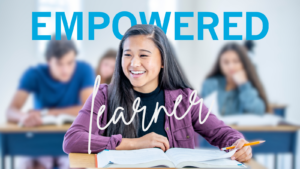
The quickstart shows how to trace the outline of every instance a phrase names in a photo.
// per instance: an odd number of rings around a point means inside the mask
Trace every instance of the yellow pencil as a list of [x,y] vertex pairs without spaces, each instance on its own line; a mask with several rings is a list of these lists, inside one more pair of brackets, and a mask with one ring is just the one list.
[[[266,141],[264,140],[262,141],[257,141],[249,143],[244,144],[244,146],[249,146],[263,143]],[[229,146],[231,147],[226,147],[220,149],[222,150],[226,150],[233,149],[236,147],[234,146]]]

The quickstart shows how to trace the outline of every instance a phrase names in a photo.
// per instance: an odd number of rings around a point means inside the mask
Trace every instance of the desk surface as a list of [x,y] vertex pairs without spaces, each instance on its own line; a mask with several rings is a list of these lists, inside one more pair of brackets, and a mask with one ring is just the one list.
[[66,124],[61,126],[53,125],[46,125],[35,127],[20,127],[16,124],[12,123],[8,123],[0,125],[0,132],[5,133],[23,132],[65,132],[69,129],[70,125],[71,124]]
[[[70,167],[73,168],[95,168],[95,154],[88,154],[74,153],[70,153],[69,155]],[[253,160],[252,160],[247,163],[244,163],[249,166],[250,166],[251,169],[265,169],[265,167]]]
[[230,127],[239,131],[296,131],[300,129],[300,126],[288,125],[269,126],[240,126],[230,125]]
[[[69,129],[70,125],[71,124],[66,124],[61,126],[51,125],[47,125],[36,127],[20,127],[16,124],[11,123],[8,123],[0,125],[0,132],[4,133],[17,132],[65,132]],[[236,126],[232,125],[231,127],[239,131],[296,131],[300,129],[300,126],[283,125],[275,126]]]

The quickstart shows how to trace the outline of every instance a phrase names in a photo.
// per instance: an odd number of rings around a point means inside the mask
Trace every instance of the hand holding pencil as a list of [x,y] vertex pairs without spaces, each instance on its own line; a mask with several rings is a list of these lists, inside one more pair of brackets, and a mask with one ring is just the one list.
[[[233,146],[238,149],[231,158],[232,160],[236,160],[240,162],[245,162],[249,161],[252,157],[252,150],[251,146],[246,146],[244,145],[249,143],[249,142],[242,138],[240,139],[239,139],[231,146]],[[231,147],[230,149],[232,149]]]
[[[257,141],[249,143],[244,144],[243,147],[246,146],[248,146],[260,144],[266,142],[264,140],[262,141]],[[229,146],[231,147],[226,147],[220,149],[222,150],[228,150],[236,148],[236,146]]]

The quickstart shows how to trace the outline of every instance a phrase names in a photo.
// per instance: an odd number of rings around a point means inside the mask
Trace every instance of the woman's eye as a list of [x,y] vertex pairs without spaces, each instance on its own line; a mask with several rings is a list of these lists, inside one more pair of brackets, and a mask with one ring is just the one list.
[[124,54],[124,56],[132,56],[129,54]]
[[147,57],[147,55],[139,55],[142,57]]

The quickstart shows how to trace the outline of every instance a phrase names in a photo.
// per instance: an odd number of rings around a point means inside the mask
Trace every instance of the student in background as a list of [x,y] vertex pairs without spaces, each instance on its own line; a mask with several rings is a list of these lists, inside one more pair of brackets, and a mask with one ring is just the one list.
[[117,51],[111,49],[107,51],[106,52],[100,59],[98,63],[98,65],[96,69],[96,75],[100,75],[101,77],[101,84],[106,83],[106,84],[110,84],[115,67],[115,66]]
[[[143,115],[141,112],[133,116],[132,102],[139,96],[141,99],[141,106],[146,106],[145,119],[145,128],[147,127],[154,113],[156,106],[164,106],[170,114],[173,110],[175,101],[180,94],[182,97],[182,102],[177,106],[176,113],[180,118],[187,110],[189,106],[189,97],[193,91],[185,82],[181,71],[173,53],[165,33],[158,27],[154,25],[139,24],[131,27],[124,35],[119,46],[115,69],[111,85],[104,84],[100,85],[94,101],[93,117],[91,117],[92,94],[88,99],[74,122],[65,135],[64,139],[63,148],[66,153],[88,153],[88,145],[90,118],[93,120],[91,131],[91,153],[98,153],[105,149],[114,150],[128,150],[158,147],[165,151],[172,147],[190,148],[194,148],[194,133],[195,131],[204,137],[210,143],[220,148],[236,144],[239,149],[231,158],[240,161],[248,161],[252,156],[251,146],[242,147],[246,141],[241,133],[227,126],[214,115],[210,113],[204,124],[199,124],[199,118],[204,119],[208,112],[207,106],[202,106],[201,117],[199,117],[199,105],[192,106],[190,110],[183,119],[177,120],[174,115],[169,117],[165,113],[164,109],[160,109],[156,122],[151,125],[147,131],[142,130],[142,119]],[[127,122],[134,118],[132,124],[126,125],[121,119],[115,124],[111,124],[104,130],[100,130],[96,125],[105,126],[114,116],[115,110],[120,107],[124,109],[121,111],[116,111],[116,118],[122,113],[124,118]],[[99,120],[97,120],[97,113],[103,104],[106,108]],[[197,97],[197,101],[201,98]]]
[[[90,65],[84,62],[76,61],[77,50],[73,41],[67,40],[66,36],[62,36],[60,40],[55,40],[55,36],[52,36],[52,39],[47,43],[46,56],[47,64],[41,64],[27,69],[21,78],[18,89],[13,98],[7,112],[7,118],[9,122],[18,123],[26,127],[33,127],[42,125],[42,116],[48,115],[52,115],[56,116],[60,114],[67,114],[76,116],[88,97],[92,93],[94,82],[94,72]],[[19,169],[26,168],[38,168],[38,166],[48,169],[53,168],[53,157],[44,156],[35,158],[31,157],[20,157],[15,159],[17,166],[15,167]],[[21,111],[22,108],[27,99],[30,94],[34,94],[34,104],[33,109],[25,113]],[[61,168],[68,168],[68,160],[67,156],[57,157],[57,161]]]
[[220,114],[222,115],[239,114],[246,113],[263,114],[268,111],[268,103],[266,95],[262,85],[256,72],[250,60],[247,55],[245,48],[235,43],[227,43],[222,49],[212,70],[203,84],[202,88],[201,97],[205,98],[207,96],[211,94],[212,92],[217,91],[217,101],[219,109]]

